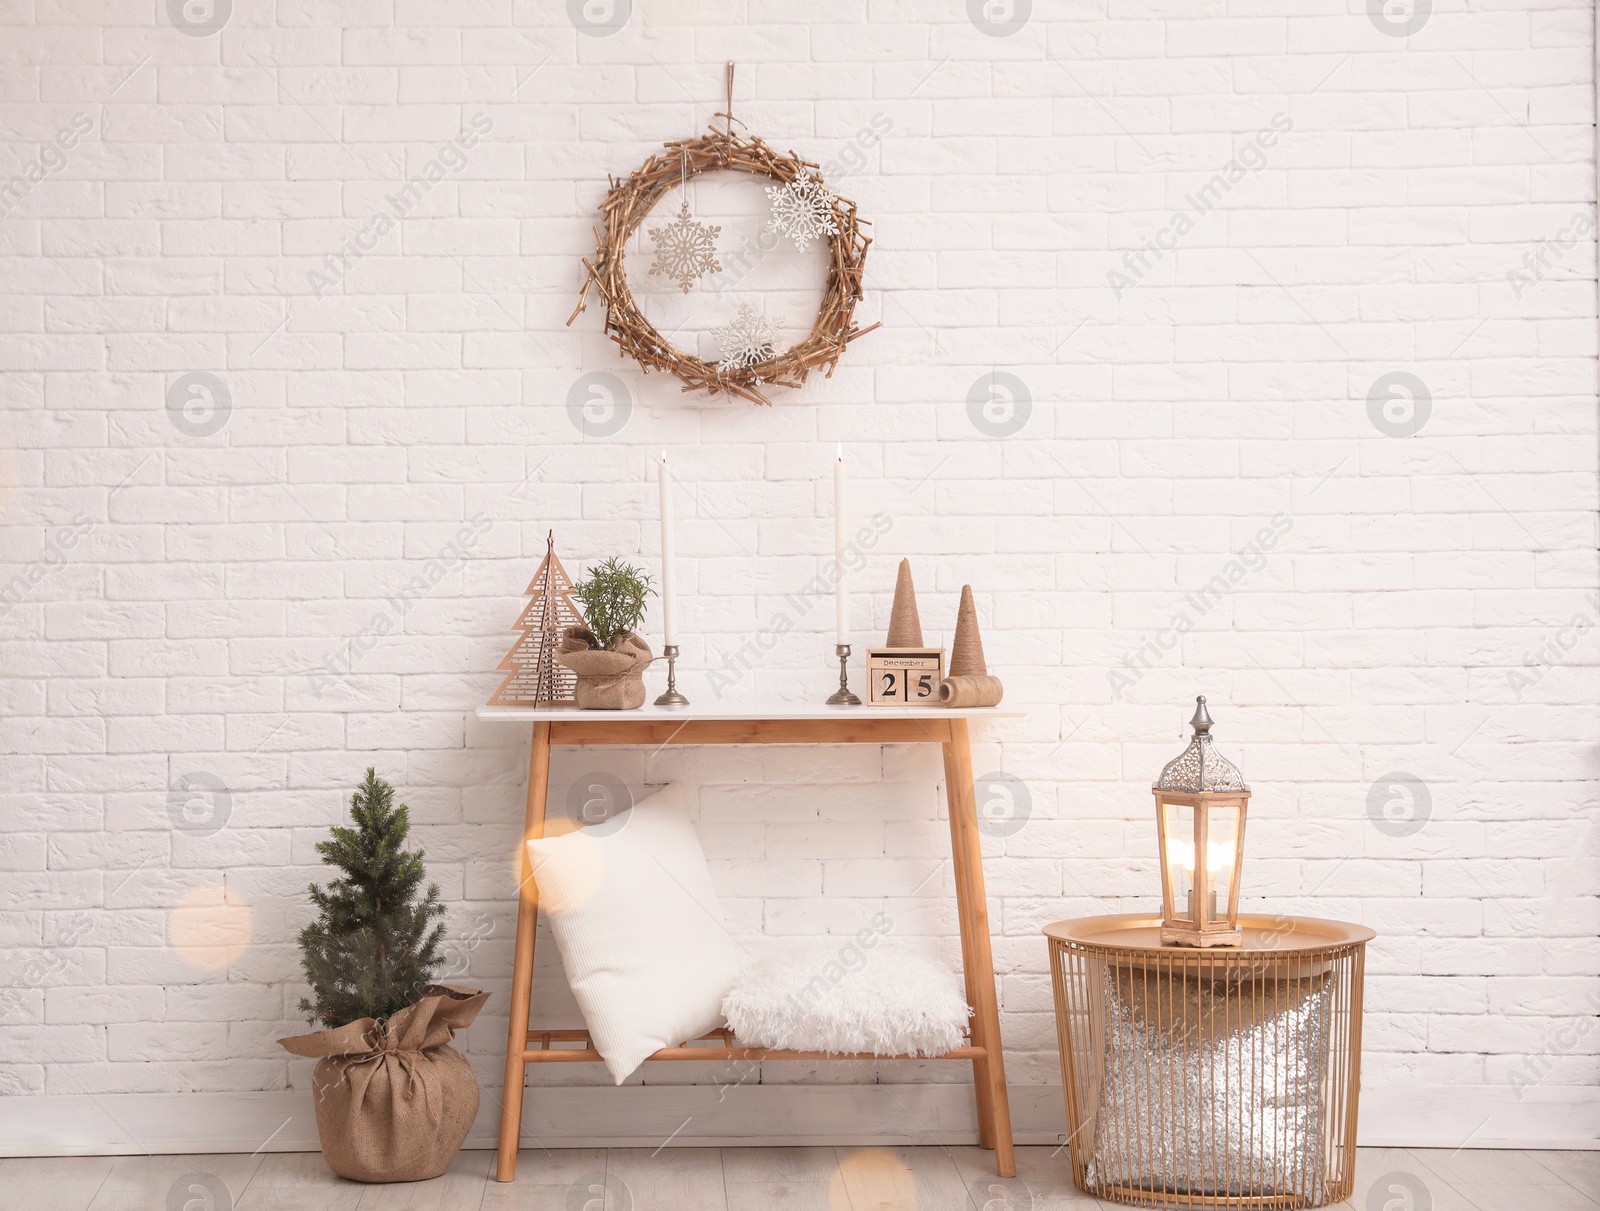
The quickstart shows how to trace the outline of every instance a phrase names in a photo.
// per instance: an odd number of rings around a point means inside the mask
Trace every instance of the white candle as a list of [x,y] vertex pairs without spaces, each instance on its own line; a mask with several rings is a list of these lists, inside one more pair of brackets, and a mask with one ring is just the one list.
[[836,592],[836,644],[841,645],[849,644],[849,606],[848,575],[845,565],[848,522],[846,504],[846,476],[841,442],[837,449],[834,473],[835,541],[834,555],[837,569]]
[[675,593],[674,578],[674,541],[673,518],[670,500],[670,479],[666,451],[662,450],[658,471],[660,503],[661,547],[661,594],[664,646],[676,646],[674,622]]

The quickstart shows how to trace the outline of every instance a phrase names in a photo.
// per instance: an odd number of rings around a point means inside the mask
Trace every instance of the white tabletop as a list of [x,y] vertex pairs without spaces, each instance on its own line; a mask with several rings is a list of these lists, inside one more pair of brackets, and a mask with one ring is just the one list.
[[873,719],[890,720],[955,718],[970,719],[1024,719],[1026,712],[995,707],[945,708],[886,706],[835,707],[784,703],[716,705],[693,703],[685,707],[667,708],[649,704],[633,710],[583,710],[573,707],[527,707],[479,706],[475,716],[484,721],[514,722],[569,721],[630,723],[644,721],[743,721],[856,720]]

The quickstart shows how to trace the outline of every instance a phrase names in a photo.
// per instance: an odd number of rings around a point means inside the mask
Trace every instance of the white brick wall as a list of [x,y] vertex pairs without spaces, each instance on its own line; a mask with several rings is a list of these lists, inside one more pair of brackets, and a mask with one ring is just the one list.
[[[1071,914],[1150,907],[1156,885],[1147,787],[1202,691],[1254,787],[1248,905],[1363,920],[1379,930],[1368,978],[1368,1084],[1584,1086],[1600,1077],[1592,1020],[1600,993],[1594,686],[1597,636],[1593,38],[1587,5],[1444,3],[1410,39],[1382,32],[1359,2],[1040,4],[1019,30],[981,32],[961,4],[641,0],[611,37],[578,31],[552,0],[235,4],[220,33],[182,33],[160,5],[13,0],[0,6],[0,186],[7,294],[0,302],[0,710],[1,1089],[8,1094],[273,1089],[306,1079],[272,1041],[299,1029],[296,936],[320,839],[369,763],[399,786],[444,897],[461,975],[499,993],[468,1045],[487,1087],[498,1085],[526,740],[476,721],[549,527],[566,561],[658,555],[649,453],[668,446],[679,471],[684,689],[713,702],[711,671],[757,651],[726,699],[819,701],[830,687],[831,603],[796,599],[829,548],[831,448],[846,445],[859,513],[892,521],[860,580],[854,622],[862,643],[884,627],[895,562],[913,556],[929,637],[948,641],[960,585],[974,583],[990,661],[1029,720],[981,732],[976,764],[1025,782],[1030,818],[986,843],[1011,1078],[1024,1085],[1057,1079],[1041,924]],[[691,396],[617,358],[594,307],[567,328],[605,181],[710,119],[728,58],[739,61],[737,116],[776,146],[828,163],[873,224],[864,337],[834,373],[761,409]],[[956,954],[937,760],[928,751],[559,754],[552,795],[602,765],[637,791],[677,778],[696,786],[703,837],[740,939],[855,930],[877,911]],[[492,129],[322,298],[312,275],[478,114]],[[629,414],[618,432],[585,436],[568,413],[596,371],[613,377]],[[1026,391],[1025,421],[1006,437],[979,423],[990,372]],[[1421,829],[1373,823],[1397,774],[1426,788]],[[1427,390],[1419,433],[1376,411],[1392,374]],[[538,1021],[574,1017],[548,936],[541,942]],[[227,414],[180,411],[194,374],[227,392]],[[1238,181],[1203,215],[1188,200],[1238,156]],[[860,1070],[788,1065],[762,1079],[860,1081]],[[192,774],[204,809],[227,803],[215,831],[183,816]],[[1246,566],[1229,593],[1197,596],[1240,553]],[[433,566],[438,582],[406,604],[394,596]],[[884,1080],[951,1079],[952,1073],[885,1068]],[[567,1068],[540,1081],[597,1082],[601,1072]],[[1248,546],[1276,518],[1276,546]]]

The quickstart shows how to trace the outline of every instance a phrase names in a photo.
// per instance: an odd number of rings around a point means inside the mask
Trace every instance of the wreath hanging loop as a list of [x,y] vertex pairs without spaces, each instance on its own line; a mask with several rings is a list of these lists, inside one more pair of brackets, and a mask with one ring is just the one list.
[[[726,133],[732,135],[732,123],[736,120],[733,116],[733,90],[735,71],[735,65],[734,61],[727,61],[725,72],[725,111],[712,115],[726,119]],[[738,125],[745,126],[741,120]]]
[[[826,190],[817,164],[790,153],[781,156],[759,138],[734,131],[733,102],[734,64],[728,63],[725,76],[726,110],[713,116],[725,120],[720,129],[713,122],[704,136],[669,142],[624,181],[614,181],[603,202],[594,260],[585,259],[586,278],[568,326],[586,309],[589,290],[595,287],[606,307],[605,331],[622,353],[635,359],[644,371],[663,370],[681,380],[684,392],[702,390],[712,395],[725,392],[765,406],[771,403],[762,387],[801,387],[810,372],[821,367],[829,377],[848,343],[879,326],[857,327],[852,316],[861,297],[864,262],[871,239],[864,234],[855,203]],[[740,364],[711,362],[676,348],[642,314],[629,286],[624,264],[627,244],[660,200],[676,185],[686,189],[689,178],[716,171],[733,171],[770,179],[779,188],[797,184],[819,221],[810,228],[811,237],[824,236],[828,246],[828,264],[821,307],[808,335],[789,349]],[[802,250],[806,239],[795,236]]]

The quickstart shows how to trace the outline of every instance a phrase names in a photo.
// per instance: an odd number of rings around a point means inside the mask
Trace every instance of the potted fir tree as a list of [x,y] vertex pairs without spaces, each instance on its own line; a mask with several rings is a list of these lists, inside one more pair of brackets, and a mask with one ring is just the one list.
[[654,593],[648,574],[613,557],[593,568],[587,578],[573,585],[573,595],[581,603],[588,626],[571,626],[565,630],[555,659],[577,675],[574,699],[581,709],[635,709],[645,701],[643,672],[653,658],[650,648],[634,629],[644,617],[646,597]]
[[301,999],[299,1009],[324,1031],[278,1040],[291,1054],[316,1058],[312,1086],[324,1160],[339,1175],[366,1182],[413,1181],[438,1176],[449,1167],[472,1125],[479,1103],[479,1085],[466,1059],[449,1044],[455,1030],[471,1025],[488,994],[474,990],[430,983],[444,929],[436,884],[422,892],[424,853],[405,849],[409,809],[393,805],[393,789],[370,768],[350,803],[354,827],[335,827],[329,840],[316,844],[323,862],[343,872],[324,889],[312,883],[309,895],[321,914],[299,934],[303,966],[313,997]]

